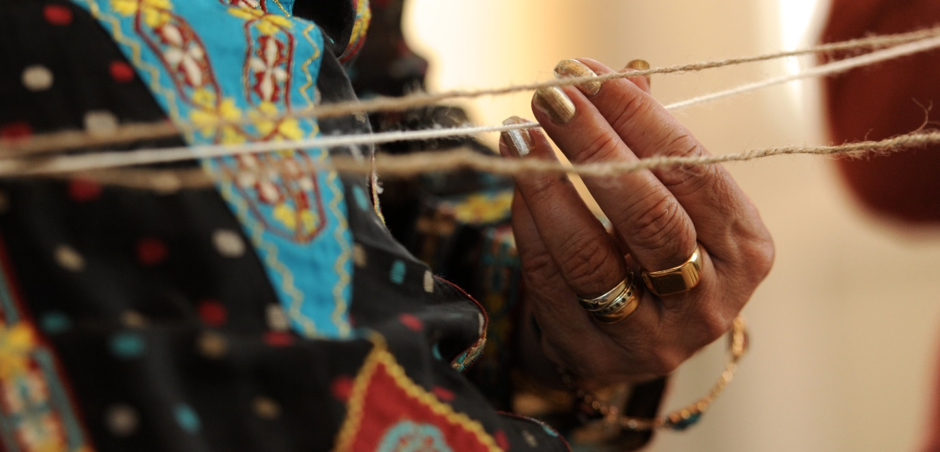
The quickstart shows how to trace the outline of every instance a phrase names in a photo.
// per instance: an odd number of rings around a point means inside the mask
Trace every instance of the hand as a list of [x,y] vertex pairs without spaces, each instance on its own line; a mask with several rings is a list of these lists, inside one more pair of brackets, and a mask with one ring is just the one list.
[[[599,384],[639,380],[670,373],[688,357],[729,330],[731,322],[772,267],[773,243],[754,206],[720,165],[646,171],[601,178],[587,177],[583,180],[612,225],[610,234],[585,204],[567,177],[545,174],[522,174],[515,177],[517,189],[512,208],[512,224],[522,265],[525,288],[524,301],[541,329],[542,350],[549,359],[580,377]],[[499,152],[508,158],[556,160],[548,140],[549,136],[573,163],[628,161],[660,155],[705,155],[705,148],[649,94],[649,79],[642,77],[608,80],[601,85],[539,90],[533,100],[533,110],[545,133],[530,129],[527,144],[524,135],[502,135]],[[623,280],[629,269],[663,270],[684,263],[699,243],[703,258],[701,283],[687,292],[660,297],[652,295],[636,277],[642,295],[637,309],[626,319],[613,325],[600,322],[578,304],[578,298],[599,297]],[[602,75],[613,71],[600,63],[586,59],[559,63],[572,75],[589,70]],[[529,153],[521,158],[515,150],[526,147]],[[553,103],[569,107],[545,107]]]

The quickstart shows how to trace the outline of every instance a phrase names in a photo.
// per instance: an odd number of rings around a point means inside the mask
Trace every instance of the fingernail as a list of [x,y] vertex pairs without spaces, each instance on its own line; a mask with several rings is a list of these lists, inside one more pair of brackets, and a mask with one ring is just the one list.
[[[554,72],[557,78],[593,77],[597,75],[594,71],[579,61],[571,59],[563,60],[556,65]],[[602,86],[602,81],[592,80],[576,85],[588,96],[594,96],[599,92]]]
[[[529,154],[532,148],[533,144],[531,137],[527,129],[516,129],[502,132],[501,133],[501,139],[511,151],[513,151],[518,157],[523,157]],[[527,124],[529,122],[517,116],[512,116],[503,121],[502,125],[508,125]]]
[[[631,69],[643,71],[644,70],[649,70],[651,66],[648,62],[642,59],[636,59],[631,61],[626,65],[625,69]],[[651,78],[649,74],[643,76],[646,80],[648,86],[651,86]]]
[[570,121],[576,115],[576,107],[569,97],[558,87],[546,87],[536,90],[533,98],[535,107],[550,117],[553,122],[560,124],[564,124]]

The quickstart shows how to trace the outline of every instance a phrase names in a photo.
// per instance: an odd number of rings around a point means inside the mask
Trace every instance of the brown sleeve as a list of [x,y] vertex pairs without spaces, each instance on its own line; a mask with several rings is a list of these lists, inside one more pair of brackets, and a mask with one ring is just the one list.
[[[922,126],[928,118],[928,110],[935,105],[940,107],[940,51],[933,51],[886,62],[874,67],[859,69],[824,81],[824,99],[831,139],[836,143],[881,139],[910,132]],[[858,160],[838,160],[838,168],[849,188],[866,207],[880,214],[911,222],[940,221],[940,146],[932,148],[906,152],[890,156]],[[834,0],[822,39],[827,43],[874,34],[891,34],[929,27],[940,22],[940,0]],[[937,120],[937,112],[930,111],[929,120]]]

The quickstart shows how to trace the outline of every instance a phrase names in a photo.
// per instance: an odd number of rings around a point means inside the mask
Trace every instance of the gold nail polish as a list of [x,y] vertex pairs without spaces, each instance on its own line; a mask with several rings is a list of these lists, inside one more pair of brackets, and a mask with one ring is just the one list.
[[[554,72],[557,78],[565,78],[592,77],[597,75],[594,71],[579,61],[571,59],[567,59],[558,63],[554,69]],[[587,96],[594,96],[599,92],[602,86],[602,81],[594,80],[581,83],[577,85]]]
[[[625,69],[631,69],[640,71],[649,70],[651,66],[648,62],[642,59],[636,59],[631,61],[626,65]],[[651,86],[651,78],[649,74],[643,76],[646,80],[648,86]]]
[[576,108],[574,104],[564,91],[558,87],[545,87],[536,90],[533,98],[535,107],[550,117],[553,122],[560,124],[564,124],[573,119],[576,113]]
[[[501,136],[504,142],[510,150],[514,151],[517,156],[523,157],[529,154],[532,148],[533,144],[531,137],[527,129],[516,129],[502,132]],[[512,116],[503,121],[503,125],[527,124],[529,122],[517,116]]]

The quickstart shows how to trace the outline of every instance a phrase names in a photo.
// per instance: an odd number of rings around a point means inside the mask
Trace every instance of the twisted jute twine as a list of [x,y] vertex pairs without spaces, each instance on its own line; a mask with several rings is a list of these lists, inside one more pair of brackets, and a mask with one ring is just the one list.
[[[71,149],[139,140],[178,136],[180,129],[165,121],[151,124],[131,124],[118,127],[114,134],[100,136],[77,131],[69,131],[37,136],[23,141],[0,141],[0,177],[16,177],[70,173],[82,173],[116,185],[141,186],[141,174],[158,175],[159,186],[199,187],[211,184],[207,177],[188,174],[171,175],[180,171],[161,171],[137,170],[123,178],[114,168],[206,158],[249,154],[299,148],[324,148],[434,139],[538,127],[537,123],[497,126],[466,126],[451,128],[321,137],[306,140],[148,149],[132,151],[109,151],[70,156],[54,155]],[[940,47],[940,27],[903,34],[871,37],[786,52],[590,77],[583,77],[473,91],[453,91],[437,94],[419,94],[397,98],[319,106],[314,110],[291,112],[296,117],[325,117],[425,106],[449,99],[497,95],[549,86],[559,86],[631,76],[690,72],[771,59],[824,52],[881,49],[808,69],[798,73],[776,77],[666,105],[669,110],[685,108],[791,81],[834,74],[891,59],[926,51]],[[368,173],[376,169],[385,177],[411,177],[422,173],[449,171],[466,168],[501,174],[512,174],[537,171],[602,176],[655,168],[690,166],[750,160],[777,155],[809,154],[824,155],[897,152],[904,149],[940,143],[937,132],[915,132],[881,141],[828,146],[785,146],[717,156],[687,157],[655,157],[638,161],[567,166],[556,162],[502,159],[465,150],[397,156],[379,156],[374,169],[371,162],[337,156],[322,166],[302,168],[306,171],[330,169],[346,173]],[[181,126],[200,130],[224,123]]]
[[[412,177],[426,173],[470,169],[497,174],[512,175],[530,172],[570,174],[592,177],[611,176],[645,170],[672,168],[685,168],[703,165],[747,161],[776,156],[801,155],[858,157],[889,154],[936,145],[940,145],[940,131],[916,131],[910,133],[878,141],[866,141],[837,145],[772,147],[731,154],[682,157],[676,156],[663,156],[627,161],[564,165],[560,162],[534,159],[506,159],[493,155],[484,155],[475,150],[465,149],[435,153],[421,153],[398,156],[378,155],[373,166],[362,160],[346,156],[338,156],[324,163],[300,163],[294,175],[313,174],[321,170],[331,170],[351,174],[369,174],[375,169],[387,179]],[[169,192],[184,189],[204,188],[213,185],[213,180],[201,169],[167,170],[130,169],[126,170],[88,170],[69,173],[36,173],[52,177],[74,177],[85,178],[109,185]],[[224,180],[237,179],[240,175],[252,174],[270,178],[272,169],[279,174],[284,170],[276,167],[241,171],[233,175],[219,173],[212,176]]]

